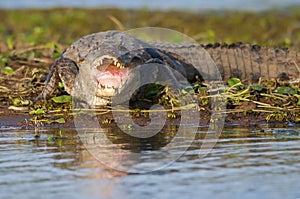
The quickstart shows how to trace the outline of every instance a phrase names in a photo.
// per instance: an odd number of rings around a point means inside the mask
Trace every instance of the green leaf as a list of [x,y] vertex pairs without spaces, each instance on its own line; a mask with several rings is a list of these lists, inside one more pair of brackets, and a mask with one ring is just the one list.
[[9,58],[11,54],[12,53],[8,52],[6,53],[0,54],[0,66],[3,67],[8,65],[9,61],[8,57]]
[[7,61],[5,60],[0,60],[0,67],[2,67],[6,65],[7,63]]
[[55,103],[63,103],[70,102],[72,98],[71,96],[67,95],[62,95],[60,96],[59,96],[51,98]]
[[250,89],[260,91],[264,90],[263,89],[263,87],[261,85],[257,84],[252,84],[254,85],[250,85]]
[[181,93],[185,95],[186,94],[193,94],[191,95],[195,94],[195,92],[193,88],[194,87],[188,86],[183,89],[181,89]]
[[230,78],[228,81],[228,85],[231,87],[241,83],[241,80],[238,78]]
[[279,87],[275,90],[279,93],[282,94],[286,94],[293,95],[297,94],[297,90],[294,89],[290,87]]
[[60,81],[58,86],[61,90],[62,89],[64,88],[64,84],[61,82]]
[[12,101],[15,106],[16,106],[22,101],[18,98],[13,98]]
[[50,135],[48,138],[49,143],[50,142],[55,141],[55,139],[54,135]]
[[30,101],[28,100],[21,100],[21,105],[24,106],[28,106],[30,103]]
[[209,89],[206,87],[199,87],[198,90],[200,92],[207,91]]
[[9,49],[12,50],[14,47],[14,37],[12,36],[8,36],[6,39],[6,43]]
[[188,92],[184,89],[182,89],[181,92],[183,94],[187,94]]
[[61,53],[57,52],[55,52],[52,57],[54,59],[56,59],[60,57]]
[[40,115],[45,113],[43,109],[41,108],[39,109],[33,110],[29,112],[29,114]]
[[60,123],[65,123],[65,119],[63,118],[58,118],[60,119],[56,119],[55,122]]
[[2,73],[7,75],[10,74],[15,74],[15,71],[10,67],[7,66],[2,69]]
[[292,43],[291,39],[287,38],[285,38],[283,42],[285,45],[290,46]]

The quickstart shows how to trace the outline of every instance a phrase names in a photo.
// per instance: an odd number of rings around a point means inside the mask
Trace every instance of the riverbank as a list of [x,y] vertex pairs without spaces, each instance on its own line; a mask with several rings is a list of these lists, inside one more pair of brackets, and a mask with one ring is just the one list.
[[[136,10],[104,9],[73,9],[20,10],[0,10],[1,21],[0,26],[0,65],[1,69],[0,84],[0,115],[8,120],[15,115],[19,118],[24,117],[19,124],[25,126],[43,125],[52,124],[72,125],[71,102],[54,102],[52,98],[45,104],[40,104],[33,106],[32,101],[42,90],[46,76],[49,71],[49,67],[65,48],[83,35],[112,29],[125,30],[141,27],[153,26],[167,28],[179,31],[193,38],[200,43],[228,42],[243,42],[262,45],[283,47],[300,48],[300,8],[293,8],[290,12],[284,11],[245,12],[231,11],[214,11],[201,13],[178,11],[150,11],[146,9]],[[281,85],[276,82],[266,82],[245,92],[246,87],[234,89],[230,89],[229,96],[237,96],[228,100],[226,122],[244,125],[258,121],[288,123],[299,123],[300,119],[300,94],[299,84],[290,85]],[[179,120],[178,114],[171,111],[169,115],[169,119]],[[210,117],[209,113],[203,116],[203,124],[207,123]],[[108,115],[108,119],[102,118],[104,124],[113,121]],[[209,110],[209,103],[205,104],[205,99],[202,109]],[[136,110],[135,116],[140,116],[140,110]],[[286,88],[278,92],[277,86]],[[59,95],[66,94],[62,91]],[[249,98],[248,94],[253,96]]]

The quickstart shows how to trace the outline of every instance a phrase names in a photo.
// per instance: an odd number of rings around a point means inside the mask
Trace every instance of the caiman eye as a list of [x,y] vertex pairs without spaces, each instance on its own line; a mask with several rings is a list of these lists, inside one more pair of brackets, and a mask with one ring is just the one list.
[[131,62],[133,62],[137,63],[141,62],[142,58],[140,56],[136,55],[132,57]]
[[142,57],[139,54],[132,51],[128,52],[119,56],[118,59],[122,61],[122,63],[126,63],[124,64],[129,63],[127,64],[133,63],[137,63],[135,62],[140,63],[142,61]]

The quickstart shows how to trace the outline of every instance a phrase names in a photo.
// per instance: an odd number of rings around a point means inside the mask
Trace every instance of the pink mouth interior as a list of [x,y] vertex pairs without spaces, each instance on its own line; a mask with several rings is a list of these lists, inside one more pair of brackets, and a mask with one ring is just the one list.
[[100,84],[102,88],[118,88],[122,82],[124,78],[128,75],[128,69],[126,68],[121,69],[112,64],[111,64],[104,70],[100,70],[96,69],[101,67],[98,67],[92,71],[92,75],[94,80],[96,80],[98,85]]

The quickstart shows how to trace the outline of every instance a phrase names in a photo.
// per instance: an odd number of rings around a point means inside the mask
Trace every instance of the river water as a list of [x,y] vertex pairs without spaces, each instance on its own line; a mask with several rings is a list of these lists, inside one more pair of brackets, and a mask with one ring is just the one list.
[[[295,199],[300,198],[299,180],[300,176],[300,126],[290,126],[286,128],[271,128],[267,126],[258,126],[247,128],[225,128],[213,149],[206,157],[199,157],[200,147],[205,131],[200,128],[195,134],[194,140],[187,139],[169,147],[167,152],[165,148],[176,130],[176,126],[168,126],[160,136],[149,141],[139,142],[117,135],[118,130],[113,127],[102,128],[105,134],[113,143],[96,155],[85,148],[85,138],[78,135],[76,129],[26,129],[2,127],[0,133],[0,198],[74,198],[171,198],[175,199],[198,198],[230,199],[235,198],[251,199],[255,198],[274,199]],[[149,168],[153,167],[156,171],[133,174],[119,172],[104,164],[108,160],[116,161],[116,159],[124,165],[136,169]],[[180,154],[179,158],[169,164],[163,164],[168,160],[167,156]],[[117,153],[111,145],[117,146],[122,152]],[[133,154],[139,156],[135,161],[131,158]],[[100,159],[107,158],[107,154],[111,154],[111,159]],[[184,145],[190,145],[187,149],[183,151]],[[98,148],[104,147],[98,144]]]
[[202,1],[188,0],[183,1],[171,0],[165,1],[162,4],[160,0],[121,0],[100,0],[102,1],[94,0],[71,0],[73,1],[65,0],[42,0],[44,1],[36,0],[0,0],[0,8],[38,8],[61,7],[93,7],[91,8],[99,7],[109,7],[132,8],[140,8],[144,7],[151,9],[189,9],[193,10],[214,9],[232,9],[255,10],[262,10],[266,9],[279,8],[291,6],[300,5],[300,0],[250,0],[246,1],[236,0],[225,0],[221,1],[215,0],[200,0]]

